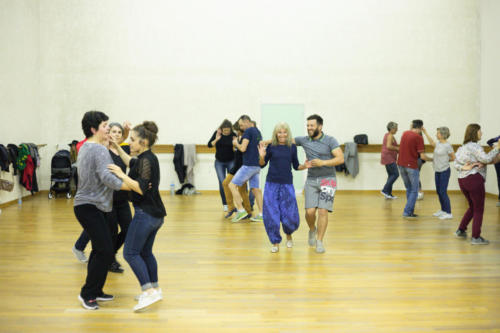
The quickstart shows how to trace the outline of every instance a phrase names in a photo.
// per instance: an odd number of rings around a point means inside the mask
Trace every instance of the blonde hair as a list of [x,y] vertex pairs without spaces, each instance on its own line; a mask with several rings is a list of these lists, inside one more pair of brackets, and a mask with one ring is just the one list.
[[272,145],[279,145],[277,135],[280,130],[285,130],[287,133],[288,134],[286,144],[287,146],[291,146],[292,142],[292,134],[290,128],[288,124],[284,122],[280,123],[278,123],[275,127],[273,131],[272,138]]

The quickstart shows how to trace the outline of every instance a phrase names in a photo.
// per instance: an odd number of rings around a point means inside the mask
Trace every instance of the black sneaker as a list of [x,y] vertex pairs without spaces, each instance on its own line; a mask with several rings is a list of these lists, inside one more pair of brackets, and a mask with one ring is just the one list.
[[121,266],[117,261],[115,261],[110,265],[109,270],[110,272],[119,273],[123,273],[124,271],[124,270]]
[[99,307],[96,299],[86,300],[84,300],[79,294],[78,298],[84,308],[90,310],[95,310],[99,309]]
[[237,212],[237,210],[235,207],[234,209],[228,212],[225,216],[225,218],[228,218],[232,216],[233,214]]
[[96,300],[99,301],[110,301],[114,299],[114,296],[113,295],[109,295],[109,294],[102,293],[102,294],[96,297]]
[[403,215],[403,218],[408,219],[414,219],[418,218],[418,215],[413,213],[409,215]]
[[467,232],[459,229],[457,229],[455,233],[455,236],[461,238],[466,238],[467,236]]

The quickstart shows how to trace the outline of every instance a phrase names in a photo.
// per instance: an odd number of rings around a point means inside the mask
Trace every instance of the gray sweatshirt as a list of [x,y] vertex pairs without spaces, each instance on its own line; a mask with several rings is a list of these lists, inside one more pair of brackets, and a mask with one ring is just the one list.
[[74,202],[74,206],[89,204],[94,205],[103,212],[110,212],[112,208],[113,191],[120,190],[123,181],[110,172],[107,168],[108,164],[113,164],[109,151],[103,145],[95,143],[85,142],[80,149],[78,156],[78,188]]

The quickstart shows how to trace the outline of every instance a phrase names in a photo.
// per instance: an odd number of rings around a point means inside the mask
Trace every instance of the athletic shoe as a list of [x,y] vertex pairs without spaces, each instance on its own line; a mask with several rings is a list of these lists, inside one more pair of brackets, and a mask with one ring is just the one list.
[[318,240],[316,242],[316,253],[324,253],[325,251],[325,249],[323,245],[322,241]]
[[287,240],[286,244],[287,248],[292,248],[293,246],[293,241],[291,240]]
[[96,297],[96,300],[99,301],[109,301],[114,300],[114,296],[112,295],[110,295],[103,293],[101,295]]
[[134,306],[134,312],[136,312],[145,308],[161,300],[162,300],[162,296],[160,292],[159,292],[155,290],[150,294],[144,293],[139,297],[138,303]]
[[252,218],[252,215],[251,214],[247,214],[242,220],[248,219]]
[[275,253],[279,252],[279,247],[274,245],[271,247],[271,253]]
[[309,230],[308,241],[309,246],[315,246],[316,244],[316,239],[317,229],[316,229],[313,231]]
[[413,213],[409,215],[403,215],[403,218],[411,220],[415,220],[414,219],[418,218],[418,215]]
[[444,214],[445,214],[447,213],[441,210],[438,211],[433,214],[434,217],[439,217],[443,215]]
[[235,216],[233,217],[232,222],[237,222],[243,219],[247,216],[247,212],[245,211],[240,211],[242,212],[237,212]]
[[500,201],[498,201],[496,205],[498,207],[500,207]]
[[258,215],[254,217],[250,217],[250,221],[255,222],[263,222],[263,217],[262,215]]
[[453,215],[451,213],[447,214],[449,213],[445,213],[440,216],[439,217],[440,220],[452,219],[453,217]]
[[88,262],[88,258],[85,256],[84,252],[77,249],[73,246],[72,251],[77,259],[81,262],[84,263]]
[[99,309],[99,307],[96,299],[89,300],[85,300],[80,296],[82,295],[78,295],[78,299],[81,303],[84,308],[90,310],[95,310]]
[[389,195],[388,199],[394,200],[398,198],[398,197],[393,195]]
[[237,212],[237,209],[235,208],[230,211],[228,211],[228,212],[225,216],[226,219],[230,217],[235,213]]
[[109,270],[110,272],[119,273],[123,273],[124,271],[124,270],[121,266],[117,261],[115,261],[110,265]]
[[227,205],[223,205],[223,211],[226,212],[228,211],[228,206]]
[[390,195],[385,193],[386,192],[381,191],[380,192],[385,198],[386,199],[390,199]]
[[423,200],[424,198],[424,192],[418,192],[417,199],[418,200]]
[[474,245],[485,245],[489,244],[489,241],[480,236],[481,237],[475,238],[471,238],[471,244]]
[[[140,295],[137,295],[133,298],[137,301],[145,294],[138,294]],[[163,299],[162,294],[162,290],[160,287],[158,290],[157,288],[157,292],[160,294],[160,298]]]
[[461,238],[466,238],[467,236],[467,232],[459,229],[458,228],[455,232],[455,236]]

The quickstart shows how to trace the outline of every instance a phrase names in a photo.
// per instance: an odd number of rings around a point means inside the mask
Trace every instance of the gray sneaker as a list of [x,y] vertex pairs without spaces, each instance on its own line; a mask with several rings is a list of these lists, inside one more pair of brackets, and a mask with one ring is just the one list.
[[316,253],[324,253],[325,251],[325,249],[323,245],[322,241],[318,240],[316,242]]
[[88,259],[85,255],[84,252],[79,250],[74,247],[71,249],[75,256],[80,262],[85,263],[89,260]]
[[471,244],[474,245],[485,245],[489,244],[489,241],[485,239],[480,236],[481,237],[475,238],[471,238]]
[[467,232],[459,229],[458,228],[455,232],[455,236],[460,238],[464,238],[464,240],[467,236]]
[[316,239],[317,229],[316,227],[314,231],[309,230],[309,234],[308,239],[309,246],[315,246],[316,244]]

